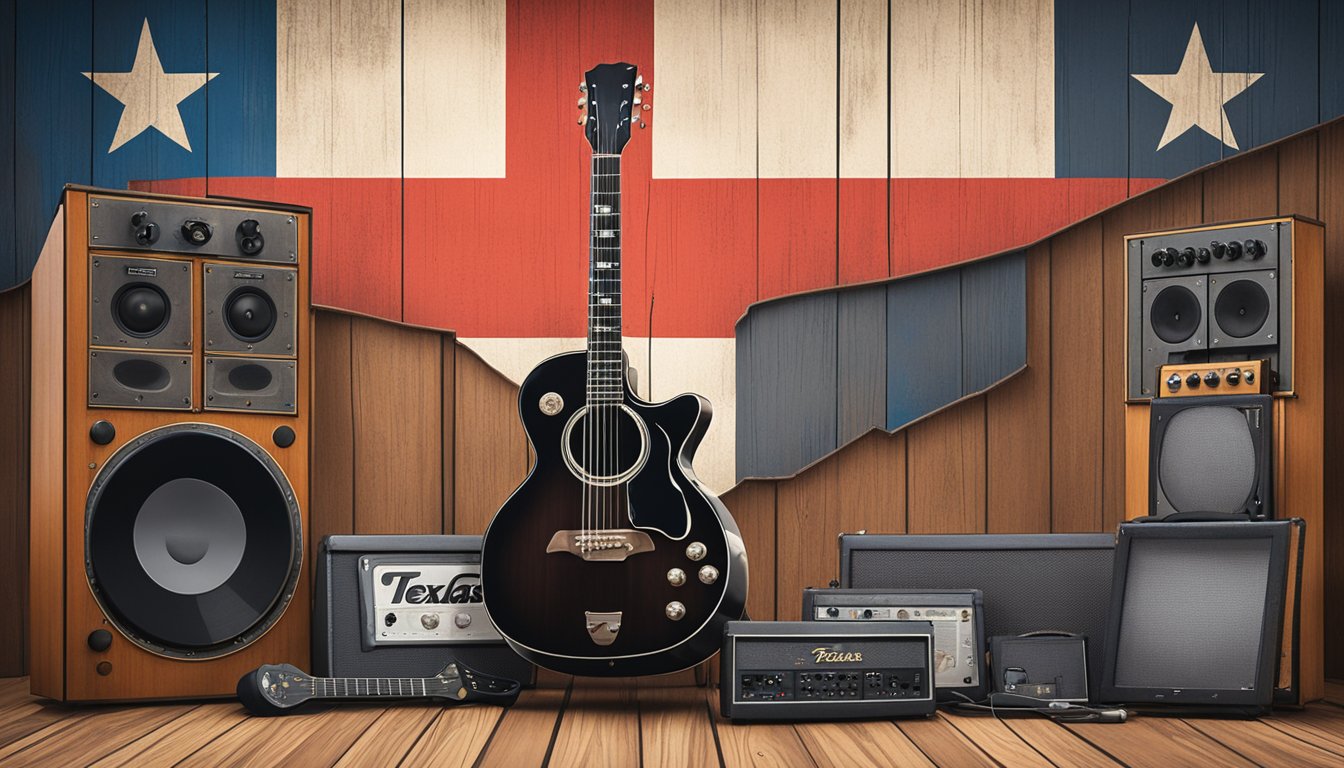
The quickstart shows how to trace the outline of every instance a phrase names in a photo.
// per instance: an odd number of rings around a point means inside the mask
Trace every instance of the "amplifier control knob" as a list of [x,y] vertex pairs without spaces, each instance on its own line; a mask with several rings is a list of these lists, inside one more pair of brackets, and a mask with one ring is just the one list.
[[693,561],[698,561],[704,559],[707,554],[707,549],[703,543],[696,541],[688,545],[686,549],[686,556]]
[[131,224],[135,231],[134,235],[137,243],[143,246],[153,245],[159,238],[159,225],[149,220],[148,212],[142,210],[132,215]]
[[1199,387],[1201,380],[1199,373],[1192,373],[1186,378],[1186,383],[1188,387],[1193,389]]
[[235,233],[236,242],[241,252],[246,255],[253,256],[261,252],[264,247],[264,238],[260,231],[259,222],[254,219],[246,219],[237,226]]
[[830,617],[834,618],[839,616],[839,609],[833,606],[826,609],[826,615]]
[[685,571],[679,568],[672,568],[667,573],[667,581],[674,587],[682,586],[686,580],[686,575]]
[[454,617],[454,625],[460,629],[466,629],[472,624],[472,618],[470,614],[463,612],[459,612]]
[[1150,258],[1151,263],[1155,267],[1160,267],[1162,266],[1164,250],[1160,249],[1153,252]]
[[1226,258],[1229,260],[1239,260],[1243,254],[1243,248],[1242,243],[1235,241],[1230,241],[1227,245]]
[[714,584],[717,580],[719,576],[718,569],[710,565],[705,565],[700,568],[698,572],[698,577],[701,582],[707,585]]
[[395,613],[388,612],[384,618],[384,622],[385,626],[390,627],[394,625],[397,621],[397,617]]
[[1177,251],[1173,248],[1169,248],[1163,250],[1163,265],[1169,267],[1175,263]]
[[213,234],[213,228],[207,222],[196,219],[190,219],[183,222],[181,229],[182,236],[187,243],[197,246],[202,246],[209,242]]
[[1196,252],[1193,248],[1187,247],[1178,254],[1177,259],[1177,264],[1182,267],[1188,267],[1192,266],[1196,258]]
[[1181,387],[1182,381],[1180,375],[1176,373],[1170,375],[1166,381],[1166,385],[1171,392],[1177,392]]
[[104,629],[99,629],[91,632],[87,639],[90,649],[96,652],[102,652],[107,650],[113,642],[113,636],[109,631]]
[[1225,378],[1226,382],[1229,386],[1236,386],[1240,383],[1241,375],[1239,371],[1234,369],[1227,373]]
[[1227,254],[1227,245],[1219,241],[1211,241],[1210,246],[1214,258],[1222,260]]
[[1210,387],[1217,387],[1220,382],[1220,375],[1215,371],[1209,371],[1204,378],[1204,382]]
[[1255,379],[1255,374],[1253,370],[1246,370],[1243,375],[1245,381],[1247,385],[1253,384]]
[[1209,248],[1202,247],[1197,250],[1196,259],[1199,264],[1207,264],[1210,262],[1211,252]]
[[1263,257],[1266,253],[1266,249],[1265,245],[1262,241],[1255,239],[1245,240],[1243,245],[1245,253],[1250,259],[1258,259]]
[[667,604],[665,608],[665,614],[667,618],[674,621],[678,621],[684,618],[686,612],[685,607],[681,602],[673,601]]
[[434,630],[440,625],[440,619],[438,614],[428,613],[420,616],[420,621],[423,627],[428,630]]

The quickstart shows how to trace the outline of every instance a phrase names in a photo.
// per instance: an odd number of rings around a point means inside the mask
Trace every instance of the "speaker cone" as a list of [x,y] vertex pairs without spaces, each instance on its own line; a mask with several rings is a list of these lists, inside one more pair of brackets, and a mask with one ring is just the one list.
[[1258,332],[1268,318],[1269,312],[1269,298],[1261,285],[1253,281],[1243,279],[1230,283],[1222,289],[1215,303],[1215,319],[1218,325],[1226,334],[1236,338],[1245,338]]
[[167,323],[170,315],[170,304],[166,295],[158,286],[142,283],[131,283],[120,288],[114,296],[112,309],[114,319],[120,329],[133,337],[144,338],[152,336],[160,332]]
[[241,341],[254,342],[264,339],[271,333],[276,323],[276,311],[274,302],[265,291],[248,286],[237,289],[231,293],[225,303],[224,318],[228,331]]
[[151,431],[129,442],[108,461],[93,484],[86,508],[86,572],[95,597],[110,621],[139,645],[164,656],[202,658],[232,653],[258,638],[280,617],[292,596],[301,565],[301,521],[292,490],[279,467],[265,451],[242,435],[211,424],[178,424]]
[[1180,343],[1190,338],[1199,327],[1201,319],[1201,311],[1198,299],[1192,291],[1182,285],[1171,285],[1161,290],[1151,305],[1150,314],[1150,322],[1154,332],[1163,341],[1169,344]]

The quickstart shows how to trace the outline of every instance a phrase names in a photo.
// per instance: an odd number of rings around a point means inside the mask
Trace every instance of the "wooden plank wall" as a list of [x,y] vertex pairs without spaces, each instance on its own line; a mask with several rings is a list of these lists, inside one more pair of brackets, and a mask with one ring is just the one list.
[[[744,482],[724,496],[743,529],[752,561],[751,615],[756,618],[797,617],[800,587],[825,584],[838,574],[835,534],[842,531],[982,532],[1111,530],[1123,517],[1123,330],[1121,238],[1126,233],[1199,222],[1285,214],[1311,215],[1326,223],[1328,333],[1344,333],[1344,130],[1341,121],[1257,150],[1142,195],[1028,249],[1025,259],[1027,370],[1006,383],[895,433],[867,433],[793,478]],[[444,333],[319,310],[313,522],[315,536],[339,531],[480,532],[495,509],[526,472],[530,456],[515,413],[515,387]],[[23,615],[27,458],[27,292],[21,289],[0,294],[0,460],[0,674],[23,669]],[[1331,520],[1326,539],[1327,596],[1344,590],[1344,521]],[[1336,601],[1327,609],[1328,675],[1344,676],[1344,617]],[[1344,399],[1327,398],[1326,435],[1344,435]],[[1344,472],[1327,472],[1326,499],[1344,496]],[[1337,436],[1327,444],[1326,467],[1340,466],[1344,445]],[[1342,380],[1344,361],[1338,354],[1327,359],[1327,381]],[[881,317],[881,301],[867,316]]]

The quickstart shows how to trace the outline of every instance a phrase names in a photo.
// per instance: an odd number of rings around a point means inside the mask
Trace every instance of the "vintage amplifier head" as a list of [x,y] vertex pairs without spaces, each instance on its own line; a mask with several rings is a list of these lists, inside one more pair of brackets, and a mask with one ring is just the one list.
[[533,677],[533,666],[509,649],[487,616],[480,587],[480,536],[399,535],[327,536],[321,543],[318,562],[313,635],[313,674],[320,676],[365,677],[430,677],[454,658],[485,673],[528,682]]
[[802,614],[804,621],[929,621],[934,628],[934,649],[933,664],[936,698],[941,701],[983,700],[987,692],[985,669],[985,637],[982,593],[978,590],[905,590],[883,589],[808,588],[803,591]]
[[751,720],[832,720],[933,715],[936,706],[932,684],[933,626],[928,622],[805,622],[735,621],[726,625],[721,663],[721,711],[726,718]]

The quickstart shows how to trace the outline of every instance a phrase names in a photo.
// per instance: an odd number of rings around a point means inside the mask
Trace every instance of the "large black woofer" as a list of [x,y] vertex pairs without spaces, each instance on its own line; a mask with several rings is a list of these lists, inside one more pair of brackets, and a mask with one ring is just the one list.
[[292,598],[302,565],[302,524],[292,488],[277,464],[260,446],[238,433],[214,425],[176,424],[144,433],[118,450],[97,474],[86,503],[85,558],[88,581],[106,617],[133,642],[157,654],[180,658],[209,658],[237,651],[263,635],[281,616]]
[[1199,300],[1193,292],[1181,285],[1172,285],[1162,289],[1152,302],[1150,313],[1150,323],[1155,334],[1163,341],[1169,344],[1180,343],[1191,337],[1199,328],[1201,319],[1201,310]]
[[138,338],[146,338],[156,335],[167,325],[171,315],[171,303],[164,292],[159,286],[146,283],[130,283],[119,288],[113,297],[112,306],[113,318],[118,327],[128,335]]
[[1214,313],[1215,320],[1222,331],[1235,338],[1244,338],[1256,334],[1268,319],[1270,304],[1269,298],[1263,286],[1252,280],[1241,279],[1226,285],[1219,294],[1215,302]]
[[277,314],[275,303],[266,291],[250,286],[244,286],[234,290],[225,301],[224,318],[226,327],[235,338],[245,342],[258,342],[270,335],[276,324]]

